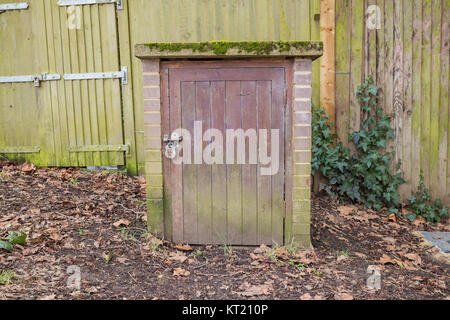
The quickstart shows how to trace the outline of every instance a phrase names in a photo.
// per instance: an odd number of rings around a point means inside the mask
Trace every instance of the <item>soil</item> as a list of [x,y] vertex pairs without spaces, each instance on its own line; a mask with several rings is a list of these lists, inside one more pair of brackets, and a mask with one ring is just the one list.
[[[36,168],[30,164],[18,165],[8,162],[0,162],[0,237],[5,238],[12,230],[29,233],[25,245],[15,245],[12,251],[0,250],[0,299],[184,299],[413,299],[449,299],[449,265],[432,259],[435,248],[421,246],[415,231],[449,231],[448,225],[440,224],[433,226],[417,219],[413,224],[404,219],[351,204],[341,204],[323,194],[314,196],[312,207],[312,238],[314,250],[296,250],[292,246],[243,248],[223,246],[206,246],[194,248],[155,239],[146,229],[145,180],[141,177],[129,177],[119,173],[91,172],[81,169]],[[374,269],[379,270],[381,289],[369,289],[366,283]],[[81,272],[80,289],[73,286],[77,269]]]

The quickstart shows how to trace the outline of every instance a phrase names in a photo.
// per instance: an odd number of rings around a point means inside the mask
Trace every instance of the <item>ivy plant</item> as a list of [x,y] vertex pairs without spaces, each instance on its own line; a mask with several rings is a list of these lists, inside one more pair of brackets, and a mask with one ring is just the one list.
[[420,181],[418,191],[414,194],[408,198],[410,204],[411,214],[406,215],[406,218],[411,221],[413,221],[419,216],[423,217],[426,220],[431,223],[440,222],[440,220],[449,216],[449,212],[448,207],[442,205],[441,201],[438,199],[433,201],[429,190],[425,187],[424,180],[423,172],[421,170],[420,175]]
[[390,124],[391,120],[378,105],[378,87],[374,85],[372,77],[368,77],[364,83],[358,88],[356,95],[360,106],[362,123],[358,131],[352,132],[349,136],[349,143],[354,145],[352,152],[338,141],[336,135],[332,133],[332,125],[324,111],[319,108],[313,108],[313,148],[312,169],[313,173],[319,170],[327,178],[329,182],[325,189],[330,195],[348,198],[354,202],[361,203],[376,210],[387,207],[390,213],[398,213],[399,199],[398,188],[400,184],[404,183],[401,172],[399,172],[400,163],[392,164],[394,152],[388,152],[386,148],[388,141],[394,138],[394,131]]

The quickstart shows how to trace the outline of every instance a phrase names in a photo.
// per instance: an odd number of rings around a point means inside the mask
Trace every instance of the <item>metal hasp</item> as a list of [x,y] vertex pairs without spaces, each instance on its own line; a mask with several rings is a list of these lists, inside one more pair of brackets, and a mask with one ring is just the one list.
[[117,3],[116,4],[117,10],[122,10],[123,8],[123,4],[122,0],[62,0],[58,1],[58,6],[67,6],[84,5],[105,4]]
[[40,75],[13,76],[1,77],[0,78],[0,83],[7,83],[34,82],[35,87],[39,87],[41,81],[45,81],[60,80],[61,76],[58,74],[52,74],[44,73]]
[[20,10],[27,9],[29,6],[27,2],[23,2],[21,3],[12,3],[0,4],[0,11],[16,10]]
[[86,73],[64,74],[64,77],[63,75],[64,80],[85,80],[106,79],[121,79],[122,86],[128,84],[128,76],[127,67],[122,67],[121,71],[119,72],[108,72],[90,73]]

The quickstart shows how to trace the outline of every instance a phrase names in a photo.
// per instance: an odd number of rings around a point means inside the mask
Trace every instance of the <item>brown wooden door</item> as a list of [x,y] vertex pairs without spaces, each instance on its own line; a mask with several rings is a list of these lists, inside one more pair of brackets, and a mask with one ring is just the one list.
[[[283,231],[285,211],[285,143],[286,69],[289,65],[285,63],[229,62],[210,62],[168,62],[162,64],[163,84],[163,135],[170,135],[175,130],[180,128],[187,129],[191,134],[191,146],[192,164],[176,164],[167,158],[164,159],[164,170],[166,209],[166,229],[170,229],[173,241],[180,241],[193,244],[218,244],[249,245],[283,243]],[[223,164],[206,164],[203,160],[195,162],[195,143],[196,139],[194,123],[201,120],[202,128],[201,136],[211,127],[223,133]],[[235,148],[233,164],[227,163],[227,129],[241,129],[245,130],[253,129],[257,132],[258,148],[258,157],[256,165],[250,163],[250,138],[245,139],[245,165],[237,159],[237,152]],[[261,169],[268,166],[260,163],[259,151],[261,144],[259,133],[263,129],[267,129],[267,155],[272,155],[271,135],[274,129],[278,130],[279,149],[272,152],[278,152],[279,165],[275,175],[261,175]],[[203,141],[201,146],[203,151],[214,139]]]

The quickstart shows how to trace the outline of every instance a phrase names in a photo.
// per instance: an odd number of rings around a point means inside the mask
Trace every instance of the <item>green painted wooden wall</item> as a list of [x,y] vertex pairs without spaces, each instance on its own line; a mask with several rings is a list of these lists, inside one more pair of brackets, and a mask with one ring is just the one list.
[[[433,196],[441,198],[445,203],[450,204],[450,184],[449,173],[450,169],[449,108],[449,42],[450,0],[336,0],[336,119],[337,133],[343,142],[347,142],[348,132],[360,128],[360,115],[355,93],[357,87],[367,75],[372,75],[382,90],[381,104],[386,112],[392,116],[392,124],[395,129],[396,139],[389,147],[396,151],[396,159],[401,161],[406,183],[399,189],[404,199],[418,188],[420,170],[423,170],[426,185],[430,188]],[[373,5],[379,6],[381,28],[372,30],[365,23],[364,17],[368,8]]]

